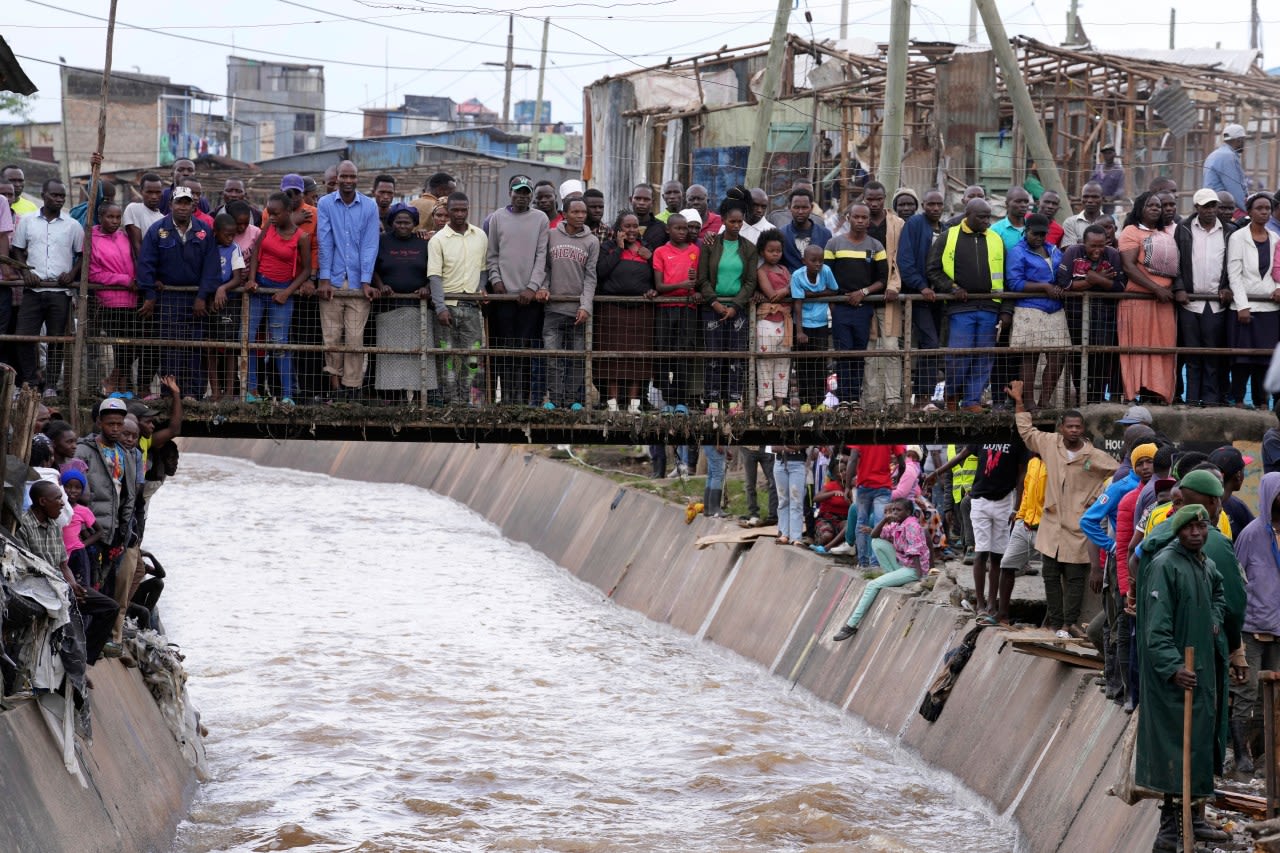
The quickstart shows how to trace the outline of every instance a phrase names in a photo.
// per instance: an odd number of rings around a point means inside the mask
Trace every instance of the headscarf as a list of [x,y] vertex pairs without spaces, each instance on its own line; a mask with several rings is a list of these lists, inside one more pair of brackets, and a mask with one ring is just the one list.
[[1189,472],[1180,479],[1179,486],[1210,497],[1221,497],[1224,493],[1223,483],[1208,470],[1198,469]]
[[1188,504],[1180,508],[1170,519],[1170,525],[1174,534],[1186,525],[1194,521],[1201,521],[1208,525],[1208,511],[1201,504]]
[[415,227],[419,226],[420,214],[416,207],[402,202],[395,204],[391,205],[386,216],[386,222],[389,227],[393,223],[396,216],[401,213],[409,213]]
[[1135,446],[1130,455],[1130,459],[1131,465],[1135,465],[1139,459],[1146,458],[1154,458],[1158,448],[1155,443],[1145,443]]

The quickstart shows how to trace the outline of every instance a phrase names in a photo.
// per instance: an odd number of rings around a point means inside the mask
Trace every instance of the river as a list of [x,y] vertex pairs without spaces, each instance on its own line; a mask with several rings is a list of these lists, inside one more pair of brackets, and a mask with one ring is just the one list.
[[169,635],[186,653],[190,694],[203,711],[212,779],[201,788],[173,849],[182,853],[217,851],[769,851],[1010,851],[1018,848],[1015,828],[950,776],[930,769],[892,740],[768,674],[753,663],[624,610],[526,546],[509,541],[470,509],[417,487],[352,482],[190,453],[152,502],[147,541],[169,570],[161,611]]

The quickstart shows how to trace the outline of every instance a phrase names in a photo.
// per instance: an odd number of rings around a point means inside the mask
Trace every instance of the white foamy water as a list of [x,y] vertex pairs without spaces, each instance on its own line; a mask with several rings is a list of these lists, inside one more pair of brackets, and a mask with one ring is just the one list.
[[1016,832],[949,776],[931,770],[882,735],[797,691],[752,663],[625,611],[526,546],[505,540],[492,525],[460,504],[411,486],[370,485],[192,454],[152,502],[147,541],[169,570],[161,612],[170,636],[186,653],[191,695],[203,711],[213,780],[202,787],[174,848],[185,853],[298,849],[325,851],[979,851],[1013,851]]

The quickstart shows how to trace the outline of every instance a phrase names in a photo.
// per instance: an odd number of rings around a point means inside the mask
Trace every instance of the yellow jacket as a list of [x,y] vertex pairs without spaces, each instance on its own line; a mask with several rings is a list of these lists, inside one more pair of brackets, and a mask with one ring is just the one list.
[[1047,470],[1041,458],[1033,456],[1027,464],[1023,487],[1022,499],[1015,520],[1021,520],[1027,528],[1038,528],[1043,512],[1047,474]]

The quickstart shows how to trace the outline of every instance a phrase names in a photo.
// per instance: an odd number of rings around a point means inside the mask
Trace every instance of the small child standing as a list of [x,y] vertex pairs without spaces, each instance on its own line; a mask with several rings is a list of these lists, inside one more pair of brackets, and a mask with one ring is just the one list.
[[[230,291],[242,289],[247,277],[247,266],[237,241],[237,226],[235,218],[227,213],[221,213],[215,218],[214,231],[219,254],[220,270],[219,284],[208,317],[208,336],[211,341],[226,343],[238,342],[241,312],[239,298],[229,299]],[[213,400],[220,400],[234,389],[238,355],[236,350],[229,349],[223,350],[208,350],[207,361]]]
[[70,570],[80,585],[87,588],[92,586],[91,562],[89,558],[87,546],[98,541],[100,534],[93,531],[95,516],[86,504],[87,479],[83,473],[73,468],[61,474],[61,483],[72,508],[72,519],[62,530],[63,541]]
[[[823,262],[824,249],[816,244],[809,244],[803,254],[804,266],[792,274],[790,287],[793,304],[794,323],[797,328],[794,338],[796,352],[826,352],[829,348],[829,305],[824,302],[817,302],[812,298],[837,292],[839,288],[832,272]],[[798,402],[803,406],[813,406],[823,399],[826,358],[814,357],[800,360],[798,368]]]
[[[761,234],[757,241],[757,248],[763,262],[757,273],[757,294],[764,299],[758,310],[756,336],[758,350],[762,353],[788,353],[792,345],[792,324],[788,305],[791,301],[790,272],[781,264],[784,237],[775,228]],[[756,362],[757,406],[786,410],[791,370],[790,360],[785,358],[760,359]]]
[[859,624],[881,589],[900,586],[920,580],[930,569],[930,549],[922,527],[912,511],[912,504],[904,499],[892,500],[886,507],[884,517],[869,534],[871,538],[871,546],[883,573],[868,583],[858,604],[846,623],[832,639],[837,642],[847,640],[855,635]]

